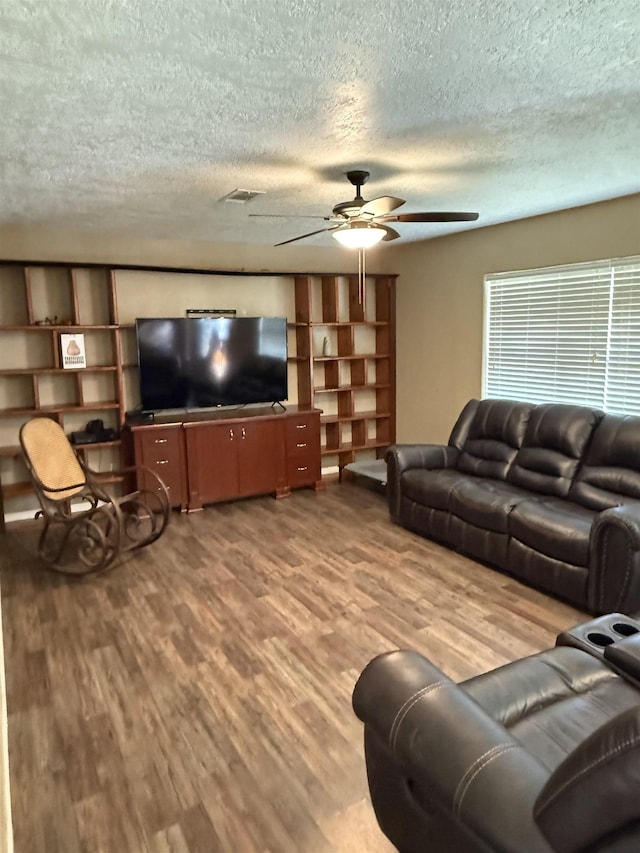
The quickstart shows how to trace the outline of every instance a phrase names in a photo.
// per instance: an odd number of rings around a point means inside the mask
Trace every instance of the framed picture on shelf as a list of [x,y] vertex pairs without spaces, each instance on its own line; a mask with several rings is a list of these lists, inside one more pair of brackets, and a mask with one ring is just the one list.
[[71,369],[86,368],[86,358],[84,334],[80,333],[76,334],[69,334],[65,333],[60,335],[62,366],[65,369]]

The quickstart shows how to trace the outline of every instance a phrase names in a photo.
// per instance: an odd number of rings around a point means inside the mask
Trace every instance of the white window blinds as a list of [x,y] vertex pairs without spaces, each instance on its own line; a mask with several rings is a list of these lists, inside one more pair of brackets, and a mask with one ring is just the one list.
[[592,406],[616,413],[640,414],[640,257],[485,276],[485,323],[483,381],[483,397],[520,399],[532,402],[565,402]]

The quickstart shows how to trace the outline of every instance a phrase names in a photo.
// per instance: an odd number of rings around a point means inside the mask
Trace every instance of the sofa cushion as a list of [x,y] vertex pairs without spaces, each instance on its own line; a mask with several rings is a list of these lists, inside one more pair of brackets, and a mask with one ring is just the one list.
[[557,560],[583,567],[589,566],[589,547],[591,527],[596,513],[567,500],[548,498],[531,498],[516,505],[510,514],[508,524],[510,536],[530,547]]
[[464,682],[462,686],[492,717],[500,722],[551,770],[558,766],[570,751],[584,740],[586,730],[594,730],[621,711],[638,704],[638,690],[604,665],[600,659],[585,655],[574,649],[560,647],[503,666],[491,672],[476,676]]
[[615,506],[620,506],[631,501],[640,501],[640,417],[606,415],[597,426],[582,465],[571,488],[569,495],[570,499],[589,508],[600,511]]
[[530,492],[506,482],[468,477],[454,485],[449,508],[451,512],[460,518],[478,527],[501,533],[508,533],[508,517],[513,507],[520,502],[531,498]]
[[514,484],[534,492],[561,497],[567,496],[581,459],[595,427],[603,416],[602,412],[584,407],[560,404],[537,405],[530,414],[524,440],[507,474],[507,479]]
[[478,476],[504,480],[508,470],[523,440],[529,415],[532,408],[530,404],[506,400],[496,400],[486,399],[478,402],[458,459],[456,463],[458,470]]
[[468,436],[468,433],[478,408],[482,401],[474,398],[467,402],[458,416],[451,432],[448,443],[449,446],[461,450]]
[[433,470],[417,469],[410,469],[401,475],[401,487],[403,495],[413,501],[428,507],[443,510],[448,510],[449,506],[451,491],[454,485],[468,478],[468,475],[449,469],[437,469]]
[[507,571],[520,580],[536,588],[550,592],[576,605],[582,609],[586,608],[588,599],[589,568],[557,559],[525,544],[513,537],[509,537],[507,549]]

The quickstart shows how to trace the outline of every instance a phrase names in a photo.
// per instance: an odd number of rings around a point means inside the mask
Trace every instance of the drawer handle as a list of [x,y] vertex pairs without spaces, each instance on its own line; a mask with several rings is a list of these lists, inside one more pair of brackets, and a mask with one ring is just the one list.
[[231,442],[232,441],[234,440],[234,434],[233,429],[229,429],[229,434]]
[[305,429],[307,428],[307,424],[297,424],[296,427],[296,429]]
[[164,465],[168,464],[168,460],[157,460],[156,464],[159,465]]
[[302,466],[304,467],[299,467],[296,469],[300,472],[302,472],[308,470],[308,466]]
[[246,432],[244,426],[241,430],[241,434],[243,440],[244,439],[246,438]]
[[168,442],[168,439],[164,438],[165,439],[156,439],[155,438],[154,443],[159,444],[164,444]]
[[307,444],[305,443],[298,443],[295,445],[299,448],[307,447]]

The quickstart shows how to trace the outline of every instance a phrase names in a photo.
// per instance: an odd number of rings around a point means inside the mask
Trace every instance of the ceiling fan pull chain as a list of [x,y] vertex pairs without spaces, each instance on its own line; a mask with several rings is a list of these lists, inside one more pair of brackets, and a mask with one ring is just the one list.
[[364,248],[360,248],[358,251],[358,301],[362,308],[364,318],[366,293],[366,284],[365,280],[366,274],[366,253]]
[[362,286],[362,301],[363,319],[365,319],[366,307],[366,251],[364,248],[362,251],[363,255]]

